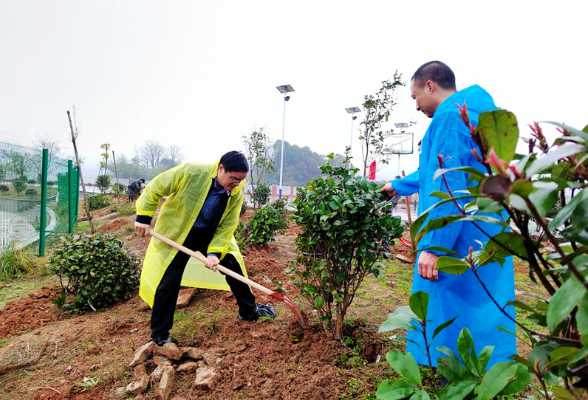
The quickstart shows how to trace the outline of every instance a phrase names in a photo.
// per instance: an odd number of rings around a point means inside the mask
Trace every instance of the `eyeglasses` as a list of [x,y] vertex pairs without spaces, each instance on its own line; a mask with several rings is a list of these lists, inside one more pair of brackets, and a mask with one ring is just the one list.
[[225,172],[232,181],[236,183],[240,183],[243,179],[236,178],[232,176],[229,172],[225,170]]

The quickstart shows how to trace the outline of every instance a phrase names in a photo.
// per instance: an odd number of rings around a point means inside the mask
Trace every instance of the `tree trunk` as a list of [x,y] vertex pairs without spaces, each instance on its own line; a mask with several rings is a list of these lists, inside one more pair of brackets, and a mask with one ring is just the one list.
[[88,197],[86,193],[84,181],[82,173],[80,160],[77,149],[76,140],[71,119],[70,113],[71,112],[67,111],[72,138],[73,148],[74,146],[74,151],[76,159],[76,165],[77,165],[84,198],[84,203],[89,224],[92,235],[96,232],[93,225],[92,218],[90,213],[89,206]]
[[114,151],[112,151],[113,157],[113,165],[114,165],[116,181],[117,192],[118,203],[120,207],[121,203],[120,196],[121,198],[119,183],[117,171],[115,155]]

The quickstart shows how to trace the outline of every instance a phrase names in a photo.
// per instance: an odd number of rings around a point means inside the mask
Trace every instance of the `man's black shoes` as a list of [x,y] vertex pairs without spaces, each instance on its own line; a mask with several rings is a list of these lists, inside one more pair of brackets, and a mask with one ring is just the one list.
[[246,315],[239,315],[239,319],[249,322],[256,322],[261,317],[276,318],[276,313],[273,307],[270,305],[262,303],[256,303],[254,310],[250,313]]
[[162,337],[152,338],[151,341],[155,342],[159,347],[163,346],[166,343],[172,343],[176,345],[178,345],[178,341],[174,338],[171,336],[167,336],[169,337]]

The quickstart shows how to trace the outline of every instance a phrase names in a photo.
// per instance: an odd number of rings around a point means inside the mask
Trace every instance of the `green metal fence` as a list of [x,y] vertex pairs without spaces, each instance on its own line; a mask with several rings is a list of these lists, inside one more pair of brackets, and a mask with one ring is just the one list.
[[79,202],[79,176],[71,161],[62,160],[50,154],[47,149],[37,150],[0,141],[0,250],[11,244],[17,247],[38,246],[40,255],[44,255],[46,245],[53,243],[62,235],[71,233],[77,221]]

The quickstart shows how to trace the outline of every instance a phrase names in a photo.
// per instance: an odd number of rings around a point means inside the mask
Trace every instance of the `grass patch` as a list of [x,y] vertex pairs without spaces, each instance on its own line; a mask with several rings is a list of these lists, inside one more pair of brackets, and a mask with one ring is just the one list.
[[126,201],[125,201],[119,205],[115,206],[113,210],[116,212],[121,215],[127,216],[135,214],[136,210],[135,211],[135,206],[132,202]]
[[131,233],[135,231],[134,224],[130,223],[123,225],[122,228],[125,231]]
[[35,263],[35,257],[29,248],[17,248],[14,243],[9,243],[4,247],[0,256],[0,280],[5,281],[10,280],[8,279],[21,276],[31,270]]
[[[89,223],[88,221],[81,221],[83,222],[79,222],[74,226],[74,230],[73,234],[83,235],[91,233]],[[100,221],[93,220],[93,225],[95,230],[96,230],[101,227],[104,223]]]

